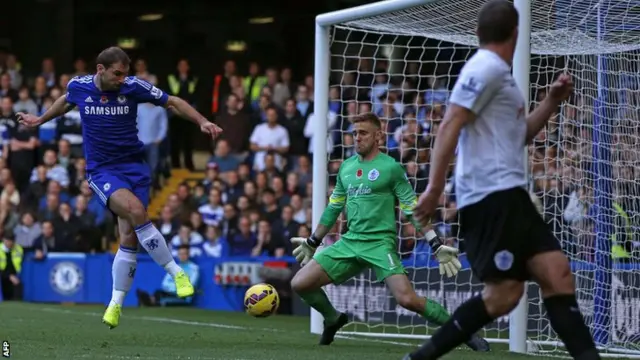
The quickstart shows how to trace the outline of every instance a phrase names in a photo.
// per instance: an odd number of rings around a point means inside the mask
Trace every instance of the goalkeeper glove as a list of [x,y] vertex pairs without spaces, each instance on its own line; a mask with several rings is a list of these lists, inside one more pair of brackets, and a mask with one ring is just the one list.
[[313,235],[308,238],[300,237],[294,237],[289,240],[294,246],[298,246],[292,252],[294,256],[299,263],[303,265],[309,262],[313,257],[318,246],[320,245],[321,241],[317,239]]
[[445,245],[440,238],[435,232],[434,230],[430,230],[426,233],[426,237],[432,250],[432,251],[439,263],[440,275],[445,275],[449,277],[455,276],[461,268],[461,264],[458,258],[458,249],[456,248]]

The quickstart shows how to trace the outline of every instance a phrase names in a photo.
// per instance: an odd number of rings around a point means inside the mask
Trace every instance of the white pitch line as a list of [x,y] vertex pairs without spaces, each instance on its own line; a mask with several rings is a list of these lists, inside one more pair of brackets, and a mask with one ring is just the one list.
[[[114,355],[105,355],[85,354],[82,355],[73,356],[72,358],[79,359],[93,358],[93,359],[97,358],[101,359],[128,360],[132,359],[135,360],[147,360],[158,359],[154,356],[136,356]],[[250,360],[252,359],[232,358],[234,359],[212,357],[208,357],[196,356],[198,357],[191,356],[187,356],[183,357],[179,356],[178,359],[181,360],[217,360]]]
[[377,343],[393,345],[402,346],[417,346],[416,344],[404,342],[400,342],[385,340],[374,339],[368,338],[363,338],[351,336],[337,335],[334,337],[338,338],[355,341],[368,342],[373,342]]
[[[169,323],[192,326],[196,326],[218,328],[237,330],[253,330],[275,332],[284,332],[283,330],[268,328],[256,328],[239,326],[214,323],[191,321],[160,317],[144,316],[128,316],[125,318],[134,320],[151,321],[165,323]],[[340,338],[345,340],[361,342],[368,342],[406,347],[409,346],[417,346],[413,343],[401,342],[361,337],[340,335],[338,334],[335,338]],[[94,312],[86,312],[44,307],[46,308],[37,308],[36,310],[40,311],[63,314],[71,314],[95,317],[99,317],[101,314]],[[129,357],[115,357],[112,359],[129,359]],[[245,360],[243,359],[223,359],[226,360]],[[219,360],[216,358],[210,358],[209,360]]]

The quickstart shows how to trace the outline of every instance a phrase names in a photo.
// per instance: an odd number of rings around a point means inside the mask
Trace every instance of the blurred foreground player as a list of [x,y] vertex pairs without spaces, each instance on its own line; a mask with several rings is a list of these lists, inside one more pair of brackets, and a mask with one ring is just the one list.
[[[433,324],[441,325],[450,318],[447,310],[437,302],[417,295],[407,275],[397,251],[396,200],[404,214],[416,227],[417,231],[421,233],[421,226],[412,218],[412,211],[417,202],[416,195],[401,164],[389,156],[380,152],[378,145],[384,135],[379,118],[373,114],[363,114],[353,120],[357,155],[351,157],[342,164],[337,176],[337,182],[327,206],[313,235],[308,238],[295,237],[290,240],[296,247],[292,253],[303,266],[292,279],[292,287],[308,305],[320,312],[324,318],[324,329],[319,345],[329,345],[340,328],[348,323],[347,314],[337,312],[321,287],[331,283],[340,284],[367,269],[374,269],[378,281],[384,281],[399,305],[422,316]],[[443,244],[432,229],[425,234],[439,263],[441,275],[454,276],[461,266],[457,256],[458,250]],[[316,249],[332,227],[345,206],[348,230],[338,242],[316,253]],[[489,345],[484,339],[474,335],[466,339],[467,346],[477,351],[489,351]]]
[[585,324],[576,300],[574,282],[569,263],[560,246],[533,205],[528,194],[523,149],[543,127],[561,103],[572,94],[573,86],[570,76],[563,74],[549,87],[548,97],[525,119],[526,103],[510,72],[518,33],[518,13],[514,6],[505,0],[494,0],[485,4],[479,13],[477,31],[480,49],[464,66],[451,94],[450,105],[438,133],[432,154],[428,189],[420,198],[415,214],[424,224],[432,217],[444,188],[445,174],[459,140],[458,157],[455,172],[455,187],[460,216],[461,235],[466,241],[468,258],[473,272],[485,285],[482,294],[467,301],[456,310],[451,319],[417,350],[404,358],[415,360],[430,360],[439,358],[467,340],[485,325],[515,308],[525,289],[524,282],[532,279],[539,284],[551,324],[574,359],[587,360],[600,359],[589,330]]
[[136,120],[138,103],[149,103],[172,108],[175,112],[199,125],[201,131],[215,138],[222,130],[200,114],[184,100],[167,94],[143,80],[127,76],[130,66],[130,59],[124,51],[117,47],[111,47],[101,52],[96,59],[97,74],[75,77],[69,82],[66,94],[58,99],[41,117],[18,112],[20,122],[28,126],[38,126],[61,115],[77,106],[81,115],[87,171],[87,179],[92,189],[106,207],[118,217],[118,225],[121,244],[115,257],[112,270],[113,284],[112,298],[103,317],[103,322],[113,329],[118,325],[124,299],[131,286],[136,268],[136,257],[138,240],[155,262],[164,268],[175,280],[177,295],[181,298],[193,296],[194,289],[187,275],[174,260],[162,235],[150,221],[146,210],[149,201],[151,181],[149,166],[144,162],[143,144],[139,140]]

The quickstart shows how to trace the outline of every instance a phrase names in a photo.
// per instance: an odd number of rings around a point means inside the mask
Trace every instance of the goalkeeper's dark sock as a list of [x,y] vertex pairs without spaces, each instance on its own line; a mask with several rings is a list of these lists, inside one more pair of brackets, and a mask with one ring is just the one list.
[[305,303],[311,307],[319,312],[324,317],[326,324],[331,324],[335,322],[339,318],[340,314],[334,307],[331,303],[326,294],[322,289],[317,290],[305,292],[299,294]]
[[439,303],[430,299],[426,298],[425,301],[425,307],[421,315],[430,322],[439,326],[443,325],[450,317],[450,315],[446,309]]
[[479,330],[485,325],[494,320],[487,312],[484,302],[480,295],[470,299],[460,306],[453,314],[449,320],[444,323],[428,341],[415,351],[411,353],[411,359],[436,359],[449,352],[459,345],[467,341]]
[[567,350],[574,359],[581,360],[597,360],[601,359],[596,348],[590,332],[588,328],[585,324],[574,294],[569,295],[555,295],[543,300],[547,311],[547,315],[553,328],[560,338],[564,343]]

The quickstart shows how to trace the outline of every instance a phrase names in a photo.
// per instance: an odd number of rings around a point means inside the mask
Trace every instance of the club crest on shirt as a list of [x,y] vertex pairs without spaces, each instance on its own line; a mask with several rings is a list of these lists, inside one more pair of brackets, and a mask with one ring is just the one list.
[[100,101],[101,104],[105,104],[108,103],[108,97],[106,96],[101,96]]
[[119,95],[117,98],[117,102],[121,104],[123,104],[127,102],[127,98],[123,95]]
[[369,171],[368,176],[368,180],[370,181],[374,181],[378,179],[379,175],[379,171],[377,169],[373,169]]

